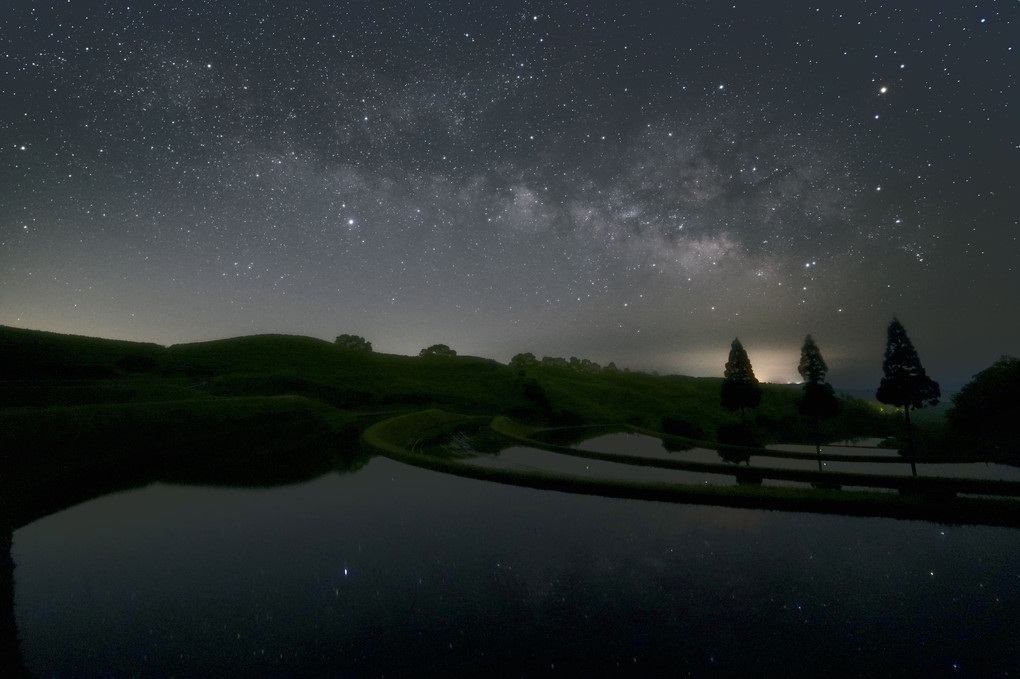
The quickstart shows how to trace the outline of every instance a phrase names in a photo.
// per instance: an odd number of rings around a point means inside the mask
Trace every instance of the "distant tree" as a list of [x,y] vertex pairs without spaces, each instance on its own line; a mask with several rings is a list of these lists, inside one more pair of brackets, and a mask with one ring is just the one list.
[[612,360],[604,369],[604,372],[611,374],[615,374],[621,372]]
[[734,338],[724,372],[724,381],[721,388],[721,401],[723,406],[732,412],[739,410],[741,414],[741,422],[744,422],[745,408],[754,408],[759,405],[762,397],[762,390],[755,376],[748,355],[739,340]]
[[975,375],[973,379],[952,398],[953,406],[947,415],[951,433],[962,439],[984,457],[1010,462],[1020,455],[1020,387],[1020,359],[1003,355],[996,363]]
[[916,475],[910,417],[910,410],[937,404],[941,395],[938,383],[930,379],[922,366],[917,353],[900,322],[894,317],[887,329],[887,343],[883,364],[884,375],[876,394],[876,399],[882,403],[904,408],[907,436],[907,453],[911,463],[912,473]]
[[351,334],[341,334],[335,338],[335,344],[341,348],[350,350],[372,352],[372,344],[363,337]]
[[522,369],[534,366],[538,364],[538,361],[533,353],[527,352],[523,353],[518,353],[511,358],[509,364],[512,368]]
[[596,374],[601,372],[601,366],[589,359],[580,359],[576,357],[571,357],[569,360],[569,367],[576,371],[592,374]]
[[560,357],[556,357],[544,356],[541,361],[541,365],[549,367],[567,367],[570,365],[566,359]]
[[419,353],[419,357],[425,357],[429,356],[436,357],[454,357],[457,355],[455,350],[451,349],[448,345],[442,344],[435,344],[422,349]]
[[802,347],[798,372],[804,380],[803,396],[798,408],[801,413],[812,418],[819,469],[822,470],[820,446],[821,442],[820,419],[836,416],[840,407],[832,386],[824,380],[827,370],[827,366],[812,336],[808,334]]

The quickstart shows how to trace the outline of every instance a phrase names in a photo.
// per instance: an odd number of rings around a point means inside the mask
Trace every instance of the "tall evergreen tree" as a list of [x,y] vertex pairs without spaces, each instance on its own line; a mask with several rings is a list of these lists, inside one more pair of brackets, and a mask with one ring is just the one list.
[[812,418],[819,468],[820,472],[822,468],[820,446],[820,419],[835,416],[838,411],[838,403],[831,385],[824,381],[827,370],[827,366],[812,336],[808,334],[802,347],[798,372],[805,381],[803,388],[804,394],[799,406],[801,413]]
[[815,383],[823,381],[828,369],[817,345],[809,333],[805,339],[801,352],[801,356],[798,368],[799,373],[806,383]]
[[922,366],[917,353],[901,323],[894,317],[887,330],[887,343],[883,364],[884,375],[876,394],[877,399],[882,403],[904,408],[907,433],[907,453],[911,463],[912,473],[916,475],[910,418],[910,410],[937,404],[941,395],[938,383],[930,379]]
[[740,411],[742,423],[744,420],[745,408],[754,408],[758,406],[762,397],[762,390],[755,376],[748,355],[739,340],[734,338],[724,372],[724,381],[721,388],[721,401],[723,406],[730,411]]

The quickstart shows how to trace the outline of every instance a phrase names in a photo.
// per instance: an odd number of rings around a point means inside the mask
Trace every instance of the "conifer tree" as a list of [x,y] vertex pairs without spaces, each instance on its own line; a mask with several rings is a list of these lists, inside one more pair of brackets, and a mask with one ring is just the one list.
[[809,333],[805,339],[801,352],[801,356],[798,368],[799,373],[806,383],[815,383],[823,381],[828,369],[817,345]]
[[914,347],[901,323],[894,317],[887,330],[887,343],[883,364],[884,375],[876,394],[877,399],[882,403],[904,408],[907,433],[907,454],[910,459],[913,474],[916,475],[910,418],[910,410],[937,404],[941,395],[938,383],[932,380],[927,376]]
[[724,372],[724,381],[721,388],[721,401],[723,406],[730,411],[741,411],[741,422],[744,422],[745,408],[754,408],[758,406],[762,397],[762,390],[755,376],[748,355],[739,340],[734,338]]
[[838,412],[838,403],[831,385],[824,381],[827,370],[827,366],[812,336],[808,334],[802,347],[798,372],[805,381],[803,388],[804,394],[799,407],[801,413],[812,418],[819,469],[822,470],[820,445],[821,441],[819,427],[820,419],[833,416]]

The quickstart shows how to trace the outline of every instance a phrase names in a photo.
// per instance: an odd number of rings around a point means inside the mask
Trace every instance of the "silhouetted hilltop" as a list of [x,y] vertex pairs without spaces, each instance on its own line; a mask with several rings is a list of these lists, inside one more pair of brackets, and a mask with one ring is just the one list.
[[[662,430],[664,419],[674,428],[711,439],[719,426],[734,422],[735,416],[721,408],[718,395],[722,379],[654,375],[621,371],[588,372],[565,365],[508,366],[486,358],[466,356],[406,356],[351,350],[317,338],[277,334],[240,337],[170,346],[75,336],[0,326],[0,406],[39,406],[287,395],[303,396],[345,411],[390,411],[437,407],[469,414],[507,415],[525,421],[548,424],[622,423]],[[763,401],[752,418],[762,440],[803,440],[805,424],[795,408],[800,391],[785,385],[764,385]],[[882,416],[857,403],[851,419],[858,434],[881,435],[886,424]],[[833,437],[843,435],[839,421],[831,423]]]
[[165,353],[165,348],[156,344],[104,339],[0,326],[0,379],[20,379],[43,378],[67,379],[115,377],[122,374],[143,371],[152,371],[160,365]]

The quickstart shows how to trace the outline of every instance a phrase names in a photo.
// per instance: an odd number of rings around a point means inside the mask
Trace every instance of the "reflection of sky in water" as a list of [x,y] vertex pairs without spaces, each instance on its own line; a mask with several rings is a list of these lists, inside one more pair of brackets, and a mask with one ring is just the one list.
[[[700,448],[677,452],[670,452],[664,449],[659,438],[637,434],[618,433],[596,437],[574,445],[579,449],[646,458],[679,460],[703,463],[718,463],[722,461],[717,451]],[[918,463],[918,476],[931,476],[1020,481],[1020,468],[1006,465],[983,463],[956,463],[940,464]],[[827,471],[882,475],[911,475],[911,468],[908,462],[859,462],[825,461],[822,468]],[[755,455],[750,458],[750,466],[783,469],[817,470],[817,462],[812,459],[793,459]],[[886,452],[897,458],[897,453],[874,448],[849,448],[842,446],[821,446],[822,453],[828,455],[881,455]],[[526,463],[542,469],[553,471],[567,463],[552,459],[544,463],[537,454]],[[815,446],[783,444],[769,447],[775,450],[809,453],[815,453]],[[619,474],[611,478],[630,479],[622,469],[626,464],[601,468],[603,472],[611,475],[616,468]],[[513,451],[512,460],[523,456],[515,448],[500,455]],[[707,481],[718,480],[718,475],[702,475]],[[671,481],[663,474],[659,479],[665,482]],[[672,470],[653,470],[661,474]],[[770,485],[783,482],[765,481]],[[554,458],[564,457],[546,453]]]
[[[572,446],[575,448],[605,453],[622,454],[659,459],[677,459],[677,453],[672,453],[664,449],[661,439],[645,435],[626,433],[613,433],[585,440]],[[714,462],[719,460],[718,456],[712,451],[699,450],[709,452],[716,456]],[[684,459],[687,459],[686,454],[696,452],[696,450],[686,451]]]
[[376,458],[355,475],[331,475],[303,484],[260,491],[157,485],[100,498],[43,519],[14,532],[16,618],[27,664],[41,676],[292,676],[527,675],[591,673],[642,676],[687,670],[695,676],[912,676],[978,676],[1003,676],[1020,665],[1014,635],[1020,620],[1020,530],[616,500],[520,488],[444,475]]
[[514,447],[502,451],[496,456],[474,458],[464,461],[475,466],[541,472],[551,472],[573,476],[629,481],[695,484],[703,483],[733,485],[733,476],[638,466],[581,458],[527,447]]

